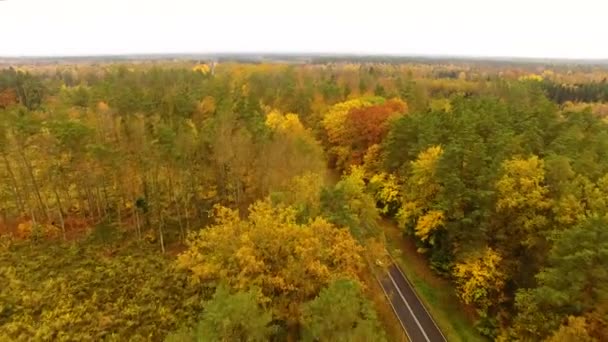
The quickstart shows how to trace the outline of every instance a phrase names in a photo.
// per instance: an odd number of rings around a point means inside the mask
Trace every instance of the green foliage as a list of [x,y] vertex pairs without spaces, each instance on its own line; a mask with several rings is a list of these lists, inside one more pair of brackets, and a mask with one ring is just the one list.
[[578,313],[593,310],[597,304],[608,300],[608,219],[604,217],[592,217],[584,222],[559,234],[555,243],[549,254],[549,266],[537,275],[540,286],[538,290],[544,302],[556,307],[564,308],[573,313]]
[[222,285],[217,288],[212,299],[204,303],[204,314],[202,319],[192,331],[184,330],[168,335],[165,342],[207,341],[267,341],[275,329],[271,324],[272,318],[271,313],[261,308],[256,301],[255,292],[239,292],[231,294],[228,288]]
[[348,227],[356,238],[361,239],[376,237],[380,235],[378,227],[378,221],[380,218],[379,210],[376,206],[376,202],[372,194],[368,192],[364,178],[364,170],[360,167],[352,167],[349,173],[344,175],[334,188],[326,188],[322,190],[321,199],[322,215],[331,222],[339,226]]
[[[557,227],[567,229],[594,213],[606,215],[602,176],[607,172],[604,154],[606,124],[588,113],[558,113],[557,108],[544,98],[536,82],[509,83],[499,84],[494,96],[452,97],[449,110],[434,102],[430,112],[422,113],[414,112],[395,121],[384,143],[384,170],[400,174],[404,184],[402,209],[398,212],[404,228],[416,236],[422,252],[426,252],[437,269],[454,274],[453,264],[465,264],[481,247],[490,246],[502,256],[504,271],[500,282],[511,286],[487,285],[493,292],[479,308],[490,307],[484,321],[494,321],[499,309],[497,304],[515,294],[511,289],[536,287],[534,275],[545,265],[552,242],[549,238]],[[517,300],[516,310],[529,317],[528,330],[548,331],[557,328],[556,319],[532,318],[541,307],[525,308],[526,302]],[[430,163],[429,152],[433,146],[442,146],[441,157]],[[466,271],[464,279],[458,276],[459,282],[472,282],[476,277]],[[569,304],[573,298],[562,299]]]
[[365,298],[359,285],[351,280],[337,280],[330,284],[313,300],[305,304],[302,309],[303,321],[303,341],[386,341],[385,337],[371,303]]

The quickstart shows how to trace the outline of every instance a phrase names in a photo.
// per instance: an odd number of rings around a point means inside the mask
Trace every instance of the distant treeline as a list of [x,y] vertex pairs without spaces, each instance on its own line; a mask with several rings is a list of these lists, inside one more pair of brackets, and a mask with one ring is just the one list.
[[561,84],[548,80],[543,81],[543,87],[547,93],[547,96],[556,102],[561,104],[567,101],[576,102],[604,102],[608,101],[608,83],[606,79],[604,79],[600,82],[581,83],[573,84]]

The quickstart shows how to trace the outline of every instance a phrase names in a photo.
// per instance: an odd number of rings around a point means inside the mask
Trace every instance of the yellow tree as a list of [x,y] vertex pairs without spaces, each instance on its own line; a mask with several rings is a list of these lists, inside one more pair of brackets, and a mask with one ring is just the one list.
[[567,322],[561,325],[559,328],[552,336],[545,340],[545,342],[595,342],[599,340],[590,336],[589,331],[589,325],[585,318],[586,317],[579,317],[569,316]]
[[510,235],[517,236],[527,245],[533,245],[538,230],[543,228],[548,223],[545,213],[551,206],[551,202],[548,196],[548,189],[544,182],[545,173],[543,161],[536,156],[532,156],[526,159],[518,158],[504,161],[502,165],[502,175],[496,184],[498,197],[496,205],[498,212],[506,215],[511,222],[512,231]]
[[395,210],[401,205],[401,195],[400,190],[401,186],[396,175],[383,172],[380,172],[372,176],[369,182],[369,186],[373,190],[375,199],[381,206],[380,211],[384,214],[394,214]]
[[608,175],[604,176],[594,183],[586,177],[578,174],[574,179],[567,184],[561,195],[556,201],[553,210],[557,221],[565,226],[570,226],[576,224],[585,219],[593,214],[603,215],[608,212]]
[[472,304],[484,311],[492,305],[498,303],[502,300],[501,295],[505,285],[506,277],[501,268],[502,256],[490,248],[486,248],[481,255],[468,258],[454,267],[453,275],[456,279],[458,296],[467,304]]
[[292,207],[298,211],[298,219],[315,218],[321,211],[321,192],[324,185],[324,178],[322,174],[318,173],[308,172],[294,177],[290,180],[282,191],[272,192],[271,198]]
[[256,184],[262,189],[262,197],[270,192],[285,190],[294,177],[302,176],[311,173],[321,174],[325,170],[324,154],[320,143],[314,138],[313,133],[302,125],[297,114],[290,113],[282,114],[277,111],[271,111],[266,118],[266,125],[272,130],[272,137],[268,143],[264,145],[257,162]]
[[217,207],[215,216],[216,224],[191,235],[188,242],[188,249],[178,257],[178,265],[182,268],[189,270],[194,281],[213,285],[223,281],[236,290],[246,290],[257,289],[257,298],[260,303],[270,305],[275,311],[278,318],[292,324],[299,323],[299,304],[316,297],[321,289],[333,280],[341,278],[357,279],[357,274],[362,268],[361,247],[346,229],[339,229],[322,219],[318,218],[303,225],[296,223],[296,211],[289,207],[273,207],[269,201],[259,201],[250,206],[248,220],[240,219],[237,212],[223,207]]
[[445,219],[443,210],[433,209],[438,195],[442,187],[436,176],[436,173],[439,161],[443,153],[441,146],[432,146],[419,153],[417,159],[411,162],[411,169],[406,183],[403,204],[398,214],[400,224],[404,227],[414,225],[415,234],[422,240],[433,244],[432,233],[443,225]]
[[372,106],[374,102],[366,98],[360,98],[339,103],[329,108],[329,109],[323,118],[322,123],[327,135],[327,139],[332,148],[330,149],[330,153],[336,160],[336,164],[342,169],[346,168],[348,159],[351,153],[350,149],[346,144],[352,140],[352,133],[347,122],[349,113],[352,109]]

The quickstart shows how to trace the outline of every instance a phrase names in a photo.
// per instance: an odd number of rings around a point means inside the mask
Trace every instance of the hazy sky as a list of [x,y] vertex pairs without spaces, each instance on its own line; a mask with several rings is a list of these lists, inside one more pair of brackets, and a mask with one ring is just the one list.
[[177,52],[312,52],[398,54],[432,54],[579,58],[608,58],[608,0],[577,0],[573,1],[551,0],[372,0],[368,1],[350,0],[140,0],[0,0],[0,56],[15,55],[66,55]]

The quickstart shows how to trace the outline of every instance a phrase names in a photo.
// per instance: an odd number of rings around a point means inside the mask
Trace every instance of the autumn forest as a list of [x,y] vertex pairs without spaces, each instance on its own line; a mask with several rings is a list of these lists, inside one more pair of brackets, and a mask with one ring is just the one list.
[[[154,60],[0,64],[0,341],[400,341],[406,338],[378,281],[392,260],[398,260],[448,341],[608,341],[608,70],[606,66],[529,62],[454,61],[346,60],[329,58],[304,61]],[[454,313],[444,314],[449,303]]]

